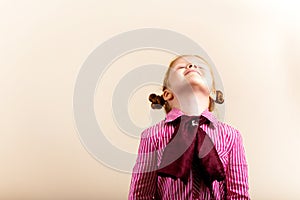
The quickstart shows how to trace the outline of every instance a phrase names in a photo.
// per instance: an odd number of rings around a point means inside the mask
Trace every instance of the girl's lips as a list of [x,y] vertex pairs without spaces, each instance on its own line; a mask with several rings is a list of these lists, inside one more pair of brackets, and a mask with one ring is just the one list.
[[192,72],[195,72],[199,74],[200,76],[200,73],[196,70],[192,70],[194,69],[190,70],[186,70],[184,73],[184,76]]

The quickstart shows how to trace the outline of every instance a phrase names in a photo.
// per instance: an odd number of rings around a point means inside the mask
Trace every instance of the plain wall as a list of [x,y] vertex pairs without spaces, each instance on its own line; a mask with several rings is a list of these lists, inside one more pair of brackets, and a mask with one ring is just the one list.
[[[250,191],[252,199],[264,200],[269,199],[299,199],[300,160],[299,155],[300,141],[299,130],[300,97],[299,88],[300,83],[299,74],[300,22],[299,3],[295,1],[211,1],[133,1],[79,1],[61,0],[47,1],[18,1],[0,1],[0,93],[0,122],[0,199],[12,200],[23,199],[33,200],[60,199],[126,199],[130,180],[130,174],[117,171],[105,166],[95,159],[86,151],[79,138],[74,120],[72,100],[76,79],[82,64],[91,52],[100,44],[113,36],[126,31],[147,27],[168,29],[186,35],[203,47],[214,62],[223,82],[226,98],[226,114],[225,121],[241,131],[243,138],[249,166]],[[106,117],[105,128],[109,129],[107,136],[114,144],[127,151],[136,152],[138,140],[120,134],[109,114],[110,102],[111,89],[130,67],[153,62],[167,63],[171,57],[167,53],[146,51],[126,56],[115,63],[108,80],[104,78],[95,95],[95,111],[100,122]],[[128,105],[133,121],[143,127],[149,126],[149,105],[146,98],[153,88],[145,87],[137,90]],[[107,96],[102,99],[103,94]]]

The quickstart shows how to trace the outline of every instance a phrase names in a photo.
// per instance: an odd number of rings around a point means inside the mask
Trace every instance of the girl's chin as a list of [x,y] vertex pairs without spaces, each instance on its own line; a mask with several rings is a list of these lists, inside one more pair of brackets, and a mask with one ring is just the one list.
[[181,93],[183,93],[181,92],[186,93],[198,91],[202,92],[203,94],[206,93],[204,94],[209,94],[209,89],[206,84],[201,83],[197,82],[191,82],[188,84],[179,85],[175,88],[177,89],[173,89],[174,93],[175,91]]
[[187,80],[190,85],[193,86],[198,86],[207,88],[208,87],[206,81],[203,81],[203,79],[196,78],[198,79],[194,78],[196,79],[189,79]]
[[203,91],[209,91],[209,89],[206,83],[201,82],[197,81],[193,81],[189,83],[190,85],[190,87],[194,88],[192,89],[197,89]]

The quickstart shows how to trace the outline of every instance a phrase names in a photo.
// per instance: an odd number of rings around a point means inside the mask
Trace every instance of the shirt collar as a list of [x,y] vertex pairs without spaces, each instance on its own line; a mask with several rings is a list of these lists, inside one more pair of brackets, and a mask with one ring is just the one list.
[[[166,123],[170,122],[183,115],[185,114],[179,109],[177,108],[172,108],[172,109],[166,116],[165,121]],[[213,125],[213,126],[217,126],[216,125],[218,122],[217,118],[207,109],[205,109],[202,113],[201,115],[207,118]]]

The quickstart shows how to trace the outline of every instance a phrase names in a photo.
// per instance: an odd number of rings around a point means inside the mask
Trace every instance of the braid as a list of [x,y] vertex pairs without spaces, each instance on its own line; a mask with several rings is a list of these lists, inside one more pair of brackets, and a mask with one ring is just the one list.
[[153,93],[149,95],[149,100],[151,103],[151,108],[154,109],[160,109],[164,106],[166,102],[163,98],[162,96],[157,95]]

